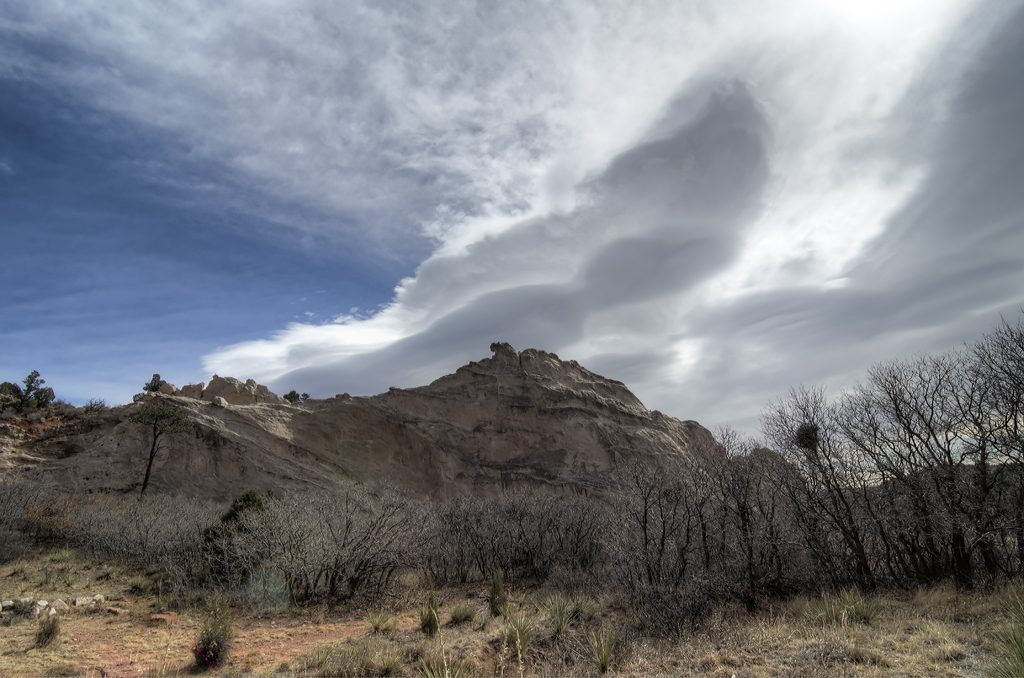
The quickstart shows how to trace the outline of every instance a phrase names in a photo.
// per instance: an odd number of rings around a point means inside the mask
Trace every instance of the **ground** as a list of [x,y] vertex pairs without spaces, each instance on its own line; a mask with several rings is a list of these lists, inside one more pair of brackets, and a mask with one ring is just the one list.
[[[407,593],[388,604],[393,630],[375,635],[365,608],[308,607],[273,613],[235,606],[235,636],[229,662],[211,675],[338,675],[372,672],[382,675],[420,675],[430,665],[462,670],[461,675],[595,675],[598,671],[594,646],[598,630],[615,628],[615,651],[610,673],[629,676],[657,675],[756,678],[771,676],[893,676],[922,677],[985,676],[996,651],[998,634],[1006,627],[1016,593],[1010,589],[962,595],[948,587],[865,598],[787,601],[749,615],[733,609],[714,616],[701,630],[673,640],[655,640],[630,631],[629,613],[602,599],[590,599],[588,612],[557,639],[541,602],[551,591],[511,589],[512,600],[533,626],[521,663],[508,644],[508,623],[487,613],[485,584],[436,591],[442,628],[435,638],[428,638],[419,630],[420,610],[427,598],[411,580]],[[64,598],[102,593],[109,600],[91,611],[73,608],[61,615],[58,642],[38,649],[34,644],[38,622],[23,616],[6,620],[0,630],[0,676],[165,676],[193,673],[191,648],[201,621],[202,609],[171,598],[143,572],[95,562],[75,552],[64,549],[41,551],[0,566],[0,597]],[[459,604],[474,610],[474,620],[456,625],[449,624],[451,611]]]

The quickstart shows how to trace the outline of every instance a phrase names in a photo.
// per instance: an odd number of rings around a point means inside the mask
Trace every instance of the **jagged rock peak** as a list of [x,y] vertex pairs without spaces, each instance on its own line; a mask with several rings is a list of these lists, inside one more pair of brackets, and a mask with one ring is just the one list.
[[637,397],[621,382],[601,376],[586,369],[574,360],[564,362],[554,353],[531,348],[518,352],[507,342],[496,342],[491,345],[492,357],[472,362],[426,386],[410,389],[394,389],[391,395],[412,394],[464,402],[468,405],[493,392],[499,394],[501,399],[518,407],[529,403],[539,407],[566,407],[610,409],[632,416],[648,417],[650,413]]
[[248,379],[244,383],[232,377],[223,377],[214,374],[209,384],[200,383],[183,386],[176,394],[181,396],[213,402],[219,397],[228,404],[241,405],[263,403],[284,403],[284,399],[273,393],[264,385],[256,383],[254,379]]

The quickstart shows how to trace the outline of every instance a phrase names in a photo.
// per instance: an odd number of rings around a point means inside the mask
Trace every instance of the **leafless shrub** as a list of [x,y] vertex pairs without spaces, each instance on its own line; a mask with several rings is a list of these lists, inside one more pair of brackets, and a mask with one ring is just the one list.
[[562,574],[588,572],[600,565],[605,554],[607,505],[603,502],[576,496],[568,497],[539,492],[506,495],[496,498],[457,498],[437,507],[432,516],[425,553],[425,565],[434,581],[464,581],[486,579],[499,569],[511,580],[528,579],[546,579],[557,570]]

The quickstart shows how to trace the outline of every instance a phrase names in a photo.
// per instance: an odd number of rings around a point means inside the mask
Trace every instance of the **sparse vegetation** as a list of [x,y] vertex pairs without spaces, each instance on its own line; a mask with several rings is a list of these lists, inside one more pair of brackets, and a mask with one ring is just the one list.
[[505,587],[503,573],[499,570],[494,570],[491,576],[490,587],[488,593],[488,604],[489,610],[492,616],[496,617],[503,614],[507,605],[507,594]]
[[819,598],[804,604],[802,611],[802,616],[807,622],[826,626],[847,626],[851,624],[870,624],[878,613],[878,605],[877,601],[854,590],[848,590],[837,595],[825,594]]
[[39,621],[34,641],[35,648],[44,648],[52,646],[59,640],[61,628],[59,617],[56,615],[42,617]]
[[394,628],[394,621],[391,615],[382,611],[372,611],[367,613],[366,618],[371,626],[372,633],[377,634],[386,634],[391,632]]
[[196,666],[202,668],[216,668],[222,666],[228,657],[233,637],[233,622],[232,615],[224,600],[216,595],[208,602],[198,637],[193,645],[192,650]]
[[162,389],[160,388],[164,386],[168,383],[163,380],[159,374],[154,373],[149,381],[143,385],[143,391],[151,393],[158,392]]
[[[1024,421],[1024,326],[1004,325],[967,351],[877,366],[860,386],[831,401],[820,389],[800,388],[765,410],[763,442],[722,430],[673,471],[637,463],[617,491],[591,497],[516,490],[498,496],[427,502],[364,486],[278,497],[249,491],[226,507],[172,497],[69,496],[26,480],[0,482],[0,537],[4,544],[5,630],[17,630],[25,648],[34,643],[23,595],[116,582],[119,594],[191,617],[181,634],[195,631],[197,610],[207,598],[221,599],[205,616],[193,649],[199,666],[223,665],[232,638],[229,608],[252,619],[271,611],[283,619],[352,615],[342,634],[390,634],[361,649],[348,642],[306,658],[332,676],[351,670],[453,675],[471,663],[432,657],[430,647],[454,641],[457,656],[577,673],[626,666],[638,674],[682,668],[697,673],[741,673],[755,663],[815,676],[844,665],[869,675],[967,675],[983,666],[995,675],[1018,675],[1024,666],[1024,607],[1017,592],[1024,561],[1024,444],[1014,422]],[[79,576],[73,569],[79,558],[92,558],[115,570]],[[425,598],[410,581],[432,582],[423,609],[400,602]],[[67,638],[88,617],[74,610],[65,620]],[[15,562],[37,548],[46,550],[30,568]],[[442,630],[437,595],[453,604]],[[137,415],[168,399],[151,397],[134,407]],[[678,666],[666,664],[651,649],[677,656]],[[152,431],[149,467],[154,456],[162,429]],[[25,388],[42,389],[37,374]],[[44,428],[18,419],[25,431]],[[487,609],[492,618],[469,624]],[[385,606],[395,612],[363,612]]]
[[433,591],[429,591],[427,602],[420,612],[420,630],[429,637],[436,635],[440,627],[440,622],[437,604],[435,598]]
[[476,612],[472,606],[465,604],[458,604],[450,611],[449,623],[452,625],[458,625],[470,622],[475,618]]
[[55,401],[55,395],[53,389],[43,385],[47,382],[40,377],[40,373],[33,369],[22,381],[20,386],[12,382],[0,382],[0,411],[9,409],[19,414],[25,414],[46,409]]

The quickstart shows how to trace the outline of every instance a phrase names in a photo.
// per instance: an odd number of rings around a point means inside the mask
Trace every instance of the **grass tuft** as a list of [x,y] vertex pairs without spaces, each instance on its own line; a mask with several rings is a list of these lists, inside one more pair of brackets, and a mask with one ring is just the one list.
[[367,613],[366,618],[371,626],[372,634],[387,634],[394,630],[394,622],[392,616],[386,612],[382,611],[371,611]]
[[855,591],[846,591],[837,595],[827,594],[816,600],[809,601],[804,604],[801,615],[805,622],[823,626],[848,626],[854,624],[870,624],[878,614],[880,607],[879,603],[875,600]]
[[300,673],[318,678],[389,678],[402,675],[405,669],[403,660],[393,649],[376,643],[368,643],[364,642],[319,648],[300,665]]
[[420,628],[423,633],[429,637],[433,637],[438,632],[440,625],[438,610],[434,594],[431,590],[428,596],[427,604],[420,612]]
[[469,604],[459,604],[454,607],[450,614],[450,619],[449,623],[452,625],[459,625],[465,623],[471,622],[475,617],[476,612]]

